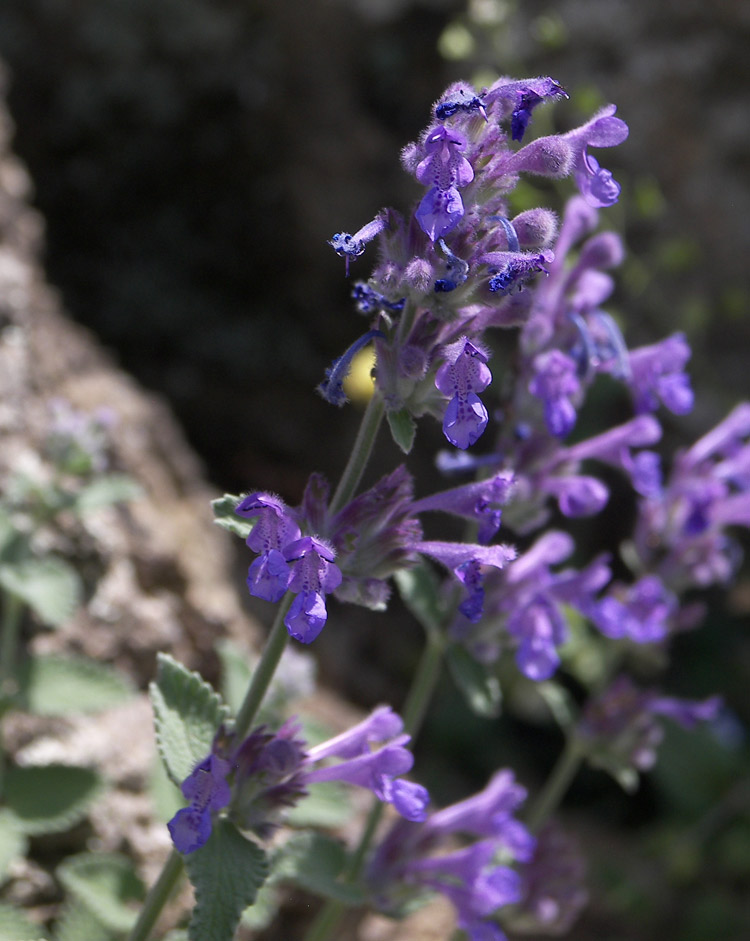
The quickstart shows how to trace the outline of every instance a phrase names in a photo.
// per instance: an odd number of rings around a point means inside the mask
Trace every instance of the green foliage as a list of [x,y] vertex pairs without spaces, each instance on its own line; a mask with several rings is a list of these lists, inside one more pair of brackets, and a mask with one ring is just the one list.
[[242,704],[252,676],[252,667],[247,656],[241,653],[231,641],[224,639],[217,644],[217,650],[221,663],[221,693],[224,701],[235,715],[238,712]]
[[80,514],[85,514],[115,503],[124,502],[137,498],[142,495],[142,488],[130,477],[123,474],[103,474],[95,477],[81,488],[76,495],[73,509]]
[[4,783],[4,798],[6,806],[14,815],[20,831],[31,836],[61,832],[68,830],[84,818],[92,801],[99,795],[101,784],[99,777],[92,769],[58,764],[44,766],[18,767],[7,768]]
[[211,503],[215,518],[214,522],[218,525],[243,539],[247,538],[253,528],[254,522],[235,515],[235,509],[242,499],[241,496],[226,494],[222,497],[214,499]]
[[346,862],[346,853],[343,847],[338,841],[315,832],[307,832],[293,836],[281,849],[273,864],[274,878],[291,881],[308,891],[314,894],[350,905],[362,904],[365,900],[362,890],[355,886],[338,881]]
[[214,736],[227,714],[227,710],[218,694],[197,673],[190,671],[166,654],[158,654],[157,680],[150,685],[150,696],[154,711],[157,745],[170,779],[179,786],[201,760],[210,752]]
[[439,580],[431,566],[423,561],[412,567],[395,572],[394,579],[402,599],[409,610],[430,636],[440,635],[446,616],[445,608],[441,601]]
[[33,713],[41,715],[63,715],[98,712],[127,701],[134,695],[134,686],[123,673],[105,664],[82,658],[53,655],[43,655],[29,658],[18,672],[22,707]]
[[388,411],[387,416],[388,424],[394,441],[405,454],[409,454],[413,446],[416,433],[416,424],[408,409],[404,408],[397,411]]
[[77,900],[65,905],[55,926],[54,941],[118,941],[122,934],[106,927],[85,904]]
[[26,918],[22,912],[7,903],[0,903],[0,941],[38,941],[43,938],[44,933],[43,929]]
[[191,918],[188,934],[190,941],[231,941],[243,911],[255,901],[258,890],[268,876],[268,865],[265,853],[261,848],[241,835],[230,821],[224,818],[216,821],[208,842],[199,849],[185,857],[185,865],[196,895],[196,904]]
[[351,818],[352,810],[348,790],[337,782],[319,782],[307,786],[308,796],[300,801],[289,813],[286,821],[292,826],[301,828],[306,827],[336,828],[342,826]]
[[446,652],[446,659],[451,675],[472,711],[479,716],[486,718],[494,718],[500,715],[502,704],[502,693],[498,678],[476,659],[462,645],[451,645]]
[[0,587],[28,605],[45,625],[54,627],[59,626],[71,617],[78,605],[81,594],[81,580],[76,571],[64,560],[52,556],[41,559],[26,558],[14,563],[7,563],[0,565]]
[[0,810],[0,884],[6,879],[10,865],[16,860],[24,856],[28,846],[28,841],[15,815],[7,810]]
[[137,911],[128,904],[141,900],[144,895],[144,889],[134,870],[132,862],[125,857],[116,854],[84,853],[67,859],[58,867],[57,876],[70,895],[87,908],[102,925],[114,932],[125,932],[131,928],[137,916]]

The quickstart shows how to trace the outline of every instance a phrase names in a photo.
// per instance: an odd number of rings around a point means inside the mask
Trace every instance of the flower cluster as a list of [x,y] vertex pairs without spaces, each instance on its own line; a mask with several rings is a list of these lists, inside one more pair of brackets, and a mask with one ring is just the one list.
[[[180,787],[189,804],[177,812],[168,825],[175,847],[183,854],[191,853],[205,844],[211,835],[214,816],[224,810],[240,829],[267,838],[279,823],[283,811],[293,806],[306,795],[308,786],[321,781],[338,781],[368,789],[380,800],[391,804],[406,820],[417,821],[425,819],[429,796],[425,788],[402,778],[412,767],[413,757],[406,747],[411,737],[402,732],[404,722],[388,706],[376,709],[362,722],[322,744],[309,748],[301,737],[298,723],[290,719],[275,734],[260,726],[238,743],[232,733],[221,729],[214,739],[211,753],[194,768]],[[328,759],[342,759],[331,764]]]
[[522,901],[522,879],[510,863],[529,862],[534,854],[535,840],[514,815],[527,794],[515,780],[512,772],[505,770],[496,773],[482,791],[464,800],[433,813],[420,823],[397,822],[381,842],[370,864],[367,880],[379,909],[395,913],[416,893],[428,891],[441,893],[455,906],[459,925],[473,940],[504,941],[505,937],[497,921],[498,911],[504,907]]

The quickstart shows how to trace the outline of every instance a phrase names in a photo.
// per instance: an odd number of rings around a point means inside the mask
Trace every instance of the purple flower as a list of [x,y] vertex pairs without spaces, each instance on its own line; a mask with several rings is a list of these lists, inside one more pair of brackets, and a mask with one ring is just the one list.
[[466,145],[466,138],[442,125],[428,133],[423,145],[426,155],[418,164],[415,175],[418,181],[430,187],[416,211],[417,222],[432,242],[451,231],[464,215],[464,206],[458,187],[468,185],[474,178],[473,168],[461,151]]
[[662,716],[669,718],[686,728],[692,728],[699,721],[713,721],[719,714],[721,700],[715,696],[703,701],[686,700],[659,695],[655,691],[641,690],[626,676],[620,676],[603,692],[587,704],[578,726],[578,734],[585,745],[591,764],[611,772],[627,790],[635,787],[637,780],[636,772],[649,770],[655,764],[658,747],[663,738],[663,729],[659,720]]
[[578,397],[581,388],[577,375],[576,364],[572,358],[559,350],[554,349],[547,352],[538,354],[534,359],[532,365],[534,374],[529,384],[531,394],[542,400],[546,425],[549,432],[556,437],[563,438],[574,428],[577,416],[572,400]]
[[232,764],[212,753],[198,764],[181,785],[182,794],[190,801],[189,806],[178,811],[168,824],[168,828],[176,849],[183,854],[191,853],[205,844],[208,840],[212,831],[212,813],[222,809],[231,801],[231,791],[226,779]]
[[654,575],[646,575],[629,587],[613,586],[605,597],[593,603],[587,613],[598,629],[606,636],[612,638],[628,638],[638,643],[652,643],[663,639],[668,633],[670,622],[678,612],[678,602],[674,594],[666,589],[660,578]]
[[686,414],[692,410],[694,398],[689,377],[683,370],[691,354],[690,348],[682,334],[676,334],[656,344],[632,350],[630,356],[631,377],[630,381],[635,399],[635,405],[638,412],[655,411],[662,403],[675,414]]
[[[404,723],[388,706],[381,706],[376,709],[362,722],[338,736],[309,750],[304,771],[304,782],[341,781],[370,789],[381,801],[390,803],[406,820],[417,821],[425,819],[429,795],[425,788],[417,784],[399,779],[413,766],[413,756],[405,747],[411,736],[400,734]],[[332,765],[310,767],[332,757],[346,759]]]
[[367,243],[377,236],[386,226],[386,219],[384,213],[380,213],[372,220],[354,234],[343,232],[334,234],[328,243],[340,257],[344,257],[346,262],[346,275],[348,276],[350,261],[364,252]]
[[578,846],[570,837],[553,824],[547,824],[538,835],[535,851],[532,858],[520,868],[521,890],[521,900],[508,914],[506,921],[508,929],[522,934],[535,933],[561,935],[567,932],[588,900],[588,893],[585,887],[585,862]]
[[488,413],[477,393],[485,389],[491,381],[492,375],[487,365],[487,355],[484,350],[466,337],[462,337],[444,350],[445,362],[439,367],[435,379],[435,384],[438,390],[451,397],[444,416],[443,431],[447,439],[455,446],[464,450],[475,443],[485,429],[488,422]]
[[554,253],[548,249],[538,253],[513,251],[501,252],[492,252],[481,255],[478,260],[482,263],[488,265],[491,276],[488,282],[489,292],[505,295],[521,289],[526,282],[539,272],[548,273],[547,267],[554,259]]
[[280,498],[268,493],[256,492],[244,497],[235,509],[235,515],[250,519],[258,517],[246,541],[249,547],[260,554],[250,567],[247,580],[248,589],[252,595],[273,602],[278,602],[287,590],[290,576],[290,570],[282,551],[287,544],[299,538],[300,529],[292,513]]
[[613,105],[607,105],[583,126],[567,133],[564,137],[577,149],[574,164],[574,176],[580,192],[589,204],[597,208],[607,207],[617,202],[621,187],[614,179],[610,171],[600,167],[596,159],[588,154],[587,147],[609,147],[617,145],[628,137],[628,126],[620,119],[613,116],[617,108]]
[[284,546],[284,558],[292,567],[287,589],[298,593],[284,619],[289,635],[303,643],[310,643],[317,637],[325,624],[327,617],[324,594],[335,590],[342,581],[341,571],[333,561],[335,557],[334,550],[316,537],[306,536]]
[[444,121],[458,113],[470,114],[477,113],[481,115],[486,122],[487,116],[481,94],[477,95],[473,87],[460,81],[452,85],[447,89],[435,107],[435,118],[440,121]]
[[[513,814],[525,797],[526,791],[517,785],[511,772],[501,771],[496,774],[482,792],[430,815],[422,824],[413,825],[401,820],[394,824],[376,851],[368,869],[367,878],[381,906],[389,912],[398,911],[400,898],[408,904],[415,890],[429,889],[443,894],[456,908],[459,926],[473,939],[501,939],[505,937],[494,918],[499,909],[520,900],[520,878],[508,865],[498,865],[496,859],[501,854],[505,859],[530,860],[535,840]],[[456,848],[456,836],[473,838],[472,842],[462,848]]]
[[441,511],[457,515],[479,523],[478,540],[481,544],[488,544],[496,534],[501,524],[502,514],[500,507],[509,500],[513,487],[513,476],[508,472],[500,472],[487,479],[442,491],[416,501],[412,505],[412,512]]

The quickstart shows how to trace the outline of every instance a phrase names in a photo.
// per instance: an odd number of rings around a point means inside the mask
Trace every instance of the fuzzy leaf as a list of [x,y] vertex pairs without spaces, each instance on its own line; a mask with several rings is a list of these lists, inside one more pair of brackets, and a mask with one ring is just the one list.
[[12,767],[7,770],[4,785],[5,804],[18,819],[20,830],[29,835],[49,834],[66,831],[85,817],[91,803],[98,795],[100,788],[100,778],[92,769],[58,764],[51,764],[46,766]]
[[109,929],[99,921],[91,910],[78,900],[74,900],[65,905],[57,921],[55,929],[55,941],[116,941],[122,934]]
[[23,708],[38,715],[64,715],[98,712],[127,701],[134,695],[134,687],[124,674],[105,664],[83,658],[52,655],[41,655],[30,658],[19,672],[19,679]]
[[81,593],[81,581],[76,571],[62,559],[48,557],[44,559],[26,559],[15,564],[7,564],[0,566],[0,587],[20,599],[32,609],[43,623],[49,626],[58,626],[70,618],[78,605]]
[[497,677],[491,673],[463,647],[459,645],[452,645],[447,649],[446,658],[450,672],[457,686],[463,695],[467,703],[474,713],[484,718],[494,718],[500,715],[502,700],[501,688]]
[[214,499],[211,503],[215,518],[214,522],[223,528],[244,539],[249,535],[255,522],[238,516],[233,512],[241,501],[242,497],[229,494],[225,494],[222,498]]
[[196,901],[189,927],[189,941],[231,941],[243,911],[254,902],[258,891],[268,876],[268,865],[265,853],[258,845],[244,838],[228,820],[221,818],[215,822],[210,838],[205,845],[184,857],[187,872],[195,891]]
[[138,914],[137,909],[128,904],[140,901],[144,895],[144,888],[134,869],[132,862],[123,855],[84,853],[67,859],[57,868],[57,876],[67,891],[89,909],[98,921],[112,931],[125,932],[131,928]]
[[135,480],[125,474],[107,474],[98,476],[84,487],[77,495],[74,508],[80,515],[91,512],[114,503],[124,502],[135,499],[142,495],[142,489]]
[[287,821],[291,826],[301,828],[309,827],[334,828],[343,826],[351,817],[352,809],[347,789],[338,782],[319,782],[307,786],[308,796],[302,799],[289,813]]
[[150,696],[154,711],[157,744],[170,779],[179,787],[196,765],[210,753],[214,735],[228,713],[218,694],[196,673],[191,671],[166,654],[158,654],[157,681],[150,684]]
[[440,634],[445,618],[445,613],[441,604],[440,584],[431,566],[423,561],[407,569],[403,569],[395,573],[394,578],[402,599],[409,610],[430,636]]
[[6,903],[0,903],[0,941],[36,941],[43,938],[44,932],[42,927],[31,922],[22,911]]
[[274,862],[274,879],[282,879],[291,881],[308,891],[320,896],[336,900],[348,905],[356,905],[364,903],[364,894],[357,886],[337,881],[345,865],[347,856],[343,847],[338,841],[320,834],[308,832],[293,836],[282,848]]
[[389,426],[394,441],[405,454],[409,454],[412,448],[415,439],[416,429],[416,423],[407,409],[405,408],[396,411],[387,411],[387,417]]
[[27,839],[21,828],[19,821],[11,811],[3,809],[0,813],[0,884],[5,880],[11,863],[25,855],[28,844]]

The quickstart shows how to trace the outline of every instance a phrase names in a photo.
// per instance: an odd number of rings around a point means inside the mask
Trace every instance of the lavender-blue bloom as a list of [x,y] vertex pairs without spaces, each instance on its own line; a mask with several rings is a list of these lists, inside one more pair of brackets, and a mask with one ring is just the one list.
[[367,243],[377,236],[386,226],[386,219],[384,213],[379,213],[373,220],[365,225],[352,235],[345,232],[337,233],[329,240],[329,244],[340,257],[344,257],[346,262],[346,274],[348,275],[350,261],[364,252]]
[[231,769],[231,764],[213,753],[198,764],[182,784],[181,789],[184,796],[190,802],[188,807],[180,809],[168,823],[168,828],[176,849],[183,854],[191,853],[205,844],[208,840],[212,831],[212,813],[222,809],[231,801],[231,791],[226,779]]
[[529,391],[543,402],[545,422],[550,433],[554,436],[560,438],[566,437],[574,427],[577,416],[573,400],[579,396],[581,389],[574,360],[559,350],[554,349],[536,356],[532,362],[533,376],[529,384]]
[[439,368],[435,377],[435,387],[450,398],[443,421],[443,431],[447,439],[455,446],[464,450],[476,442],[485,429],[488,421],[488,412],[477,395],[491,383],[492,375],[487,365],[487,354],[483,348],[465,337],[461,337],[458,341],[444,350],[445,361]]
[[683,370],[691,354],[690,349],[683,334],[676,334],[655,344],[631,350],[629,358],[631,371],[629,383],[633,390],[636,410],[640,412],[655,411],[662,403],[675,414],[685,414],[692,410],[694,398],[689,377]]
[[327,617],[324,595],[333,591],[341,584],[342,573],[334,561],[335,553],[332,548],[316,537],[305,536],[284,547],[284,559],[292,565],[288,589],[298,593],[284,619],[289,635],[303,643],[310,643],[317,637],[325,624]]
[[647,574],[630,586],[612,585],[605,596],[591,604],[586,613],[602,633],[611,638],[628,638],[638,643],[650,643],[660,641],[667,636],[670,625],[678,610],[678,601],[675,595],[666,588],[659,577]]
[[608,147],[617,145],[628,137],[628,127],[621,119],[614,117],[616,109],[615,105],[608,105],[603,108],[586,124],[563,135],[574,147],[576,151],[574,174],[579,190],[589,204],[597,208],[607,207],[617,202],[621,187],[614,179],[610,171],[600,167],[597,160],[588,153],[588,147]]
[[299,538],[301,529],[291,511],[282,500],[272,494],[257,492],[244,497],[235,509],[235,514],[247,519],[257,519],[247,539],[247,545],[259,555],[249,568],[247,583],[250,594],[272,602],[278,602],[286,592],[291,572],[282,552],[285,546]]
[[450,232],[464,215],[464,206],[458,188],[468,185],[474,179],[474,170],[462,152],[467,142],[462,135],[441,125],[427,134],[423,145],[426,155],[417,166],[415,175],[418,181],[430,187],[416,211],[416,218],[423,231],[433,242]]

